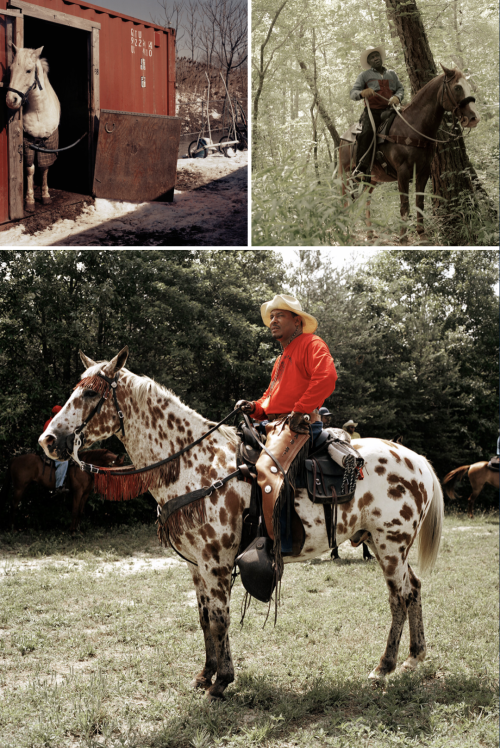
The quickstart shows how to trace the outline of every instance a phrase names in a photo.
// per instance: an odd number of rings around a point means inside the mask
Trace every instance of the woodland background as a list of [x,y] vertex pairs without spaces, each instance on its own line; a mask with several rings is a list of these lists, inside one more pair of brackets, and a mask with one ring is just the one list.
[[[405,445],[431,459],[441,479],[452,468],[488,458],[496,451],[498,420],[498,250],[383,250],[364,265],[353,263],[339,270],[316,250],[298,250],[298,264],[285,268],[281,254],[270,250],[0,250],[0,474],[4,475],[10,455],[33,449],[54,404],[64,404],[82,371],[78,349],[97,360],[108,360],[126,344],[130,347],[129,368],[137,374],[150,376],[179,395],[190,407],[217,421],[230,411],[239,398],[257,399],[268,385],[272,364],[280,349],[260,320],[260,305],[278,292],[296,292],[305,309],[319,318],[318,334],[329,344],[339,375],[336,391],[325,403],[333,414],[334,427],[353,417],[362,437],[402,438]],[[87,510],[96,522],[129,522],[154,516],[151,498],[116,505],[94,499]],[[36,492],[26,520],[36,527],[66,521],[61,501],[49,511]],[[496,491],[485,489],[478,506],[497,506]],[[116,452],[124,451],[115,436],[106,444]],[[0,506],[0,521],[7,507]]]
[[[404,105],[409,103],[412,93],[431,77],[442,72],[439,63],[451,68],[458,67],[469,77],[481,119],[477,129],[455,144],[457,162],[449,169],[441,163],[439,193],[450,202],[431,200],[433,184],[429,179],[425,204],[425,221],[431,245],[490,246],[498,244],[498,3],[471,0],[262,0],[252,0],[253,199],[254,245],[338,245],[367,244],[362,200],[344,211],[340,198],[340,183],[335,177],[336,148],[339,136],[361,115],[362,103],[350,101],[349,93],[361,69],[359,61],[362,50],[382,44],[387,52],[386,67],[396,70],[405,88]],[[378,186],[373,195],[372,214],[381,244],[393,244],[399,225],[399,196],[396,183]],[[415,220],[414,188],[410,197],[410,212]],[[445,115],[444,126],[450,131],[451,118]]]

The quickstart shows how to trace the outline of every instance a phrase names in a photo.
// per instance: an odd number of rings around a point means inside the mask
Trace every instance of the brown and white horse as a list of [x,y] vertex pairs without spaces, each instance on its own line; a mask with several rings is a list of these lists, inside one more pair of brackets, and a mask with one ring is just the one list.
[[472,492],[468,499],[468,516],[472,519],[474,516],[474,504],[485,484],[491,485],[498,490],[500,486],[499,477],[499,472],[489,469],[487,460],[469,465],[462,466],[450,472],[444,477],[443,482],[447,494],[451,499],[456,499],[455,487],[456,483],[461,481],[467,474],[472,487]]
[[[400,213],[403,221],[407,221],[409,210],[409,186],[411,181],[415,176],[417,219],[417,231],[421,236],[424,232],[423,220],[424,192],[430,173],[435,150],[433,140],[444,140],[442,136],[438,137],[438,133],[445,111],[452,111],[460,121],[463,127],[475,128],[480,120],[474,104],[475,100],[471,95],[471,88],[463,73],[457,69],[450,70],[442,66],[444,74],[436,77],[416,93],[409,105],[401,110],[402,117],[396,116],[389,133],[391,138],[398,138],[396,143],[387,142],[377,146],[397,177],[390,176],[375,162],[371,172],[372,184],[368,191],[368,199],[366,207],[366,222],[371,236],[370,196],[377,183],[397,181],[400,195]],[[340,175],[348,174],[354,170],[353,154],[354,145],[342,140],[339,152]],[[420,142],[426,147],[418,147],[409,144],[411,140]],[[404,225],[401,230],[401,237],[405,237],[406,229]],[[408,138],[408,144],[403,143]]]
[[[421,605],[421,583],[408,563],[408,552],[418,536],[420,570],[430,570],[435,563],[440,543],[443,514],[443,497],[439,482],[427,460],[402,446],[383,440],[368,438],[353,441],[365,460],[365,478],[359,482],[353,499],[339,508],[337,543],[344,542],[360,529],[370,532],[370,548],[380,564],[388,587],[392,621],[386,649],[371,677],[384,677],[396,668],[400,638],[405,620],[409,617],[410,651],[403,667],[412,669],[424,659],[426,650]],[[91,443],[116,433],[120,437],[136,468],[149,465],[177,452],[207,432],[213,424],[185,405],[172,393],[148,378],[135,375],[124,367],[129,351],[125,348],[109,362],[96,363],[81,353],[86,370],[80,383],[39,440],[47,455],[57,459],[67,459],[77,433]],[[193,683],[206,689],[209,698],[222,697],[224,689],[235,679],[229,641],[231,575],[241,538],[243,510],[250,505],[250,484],[232,480],[203,500],[204,520],[197,522],[192,514],[183,524],[181,518],[169,527],[171,543],[188,560],[197,595],[200,623],[205,637],[206,663]],[[163,485],[149,489],[161,506],[175,497],[213,483],[235,470],[238,440],[234,428],[224,426],[179,458],[178,469],[170,472]],[[305,561],[330,551],[322,506],[311,504],[305,490],[296,490],[295,508],[304,526],[305,541],[298,555],[284,558],[284,562]],[[95,385],[99,372],[115,382],[114,395],[100,400]],[[124,434],[119,434],[123,422]]]

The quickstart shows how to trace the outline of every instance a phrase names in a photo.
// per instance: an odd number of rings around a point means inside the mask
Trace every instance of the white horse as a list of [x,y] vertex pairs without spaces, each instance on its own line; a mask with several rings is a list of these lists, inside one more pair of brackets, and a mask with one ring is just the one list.
[[[430,570],[434,565],[440,544],[443,515],[443,496],[438,479],[427,460],[404,447],[384,440],[370,438],[355,440],[354,444],[365,460],[364,479],[359,481],[353,499],[339,507],[337,541],[339,545],[361,530],[370,532],[369,545],[381,567],[389,590],[392,623],[386,649],[371,677],[384,677],[395,669],[403,625],[408,615],[410,632],[410,652],[403,668],[413,669],[424,659],[426,650],[421,605],[421,583],[407,562],[409,550],[418,535],[420,570]],[[215,425],[186,406],[171,392],[145,377],[139,377],[124,368],[128,354],[127,347],[109,362],[97,363],[80,353],[86,371],[70,398],[38,440],[46,454],[53,459],[68,459],[68,451],[77,449],[80,436],[90,443],[117,433],[137,468],[150,465],[190,445]],[[180,509],[167,521],[170,543],[188,561],[197,595],[200,623],[205,637],[206,665],[195,678],[195,685],[206,689],[209,698],[220,698],[228,684],[235,679],[228,635],[231,575],[240,543],[243,511],[250,506],[250,484],[234,479],[216,487],[210,495],[198,501],[195,509]],[[223,426],[169,465],[172,469],[159,475],[149,488],[160,506],[178,496],[213,484],[235,470],[238,439],[233,428]],[[294,505],[305,531],[305,540],[294,556],[284,556],[285,563],[311,559],[328,551],[329,545],[322,506],[311,503],[305,490],[296,490]]]
[[[23,115],[23,128],[28,137],[46,139],[53,137],[49,147],[57,148],[57,135],[61,110],[58,98],[48,79],[49,66],[45,59],[40,59],[43,47],[37,49],[17,48],[12,44],[16,54],[10,69],[11,74],[6,103],[9,108],[17,110],[24,106]],[[27,211],[35,210],[34,185],[35,161],[34,157],[35,151],[25,148],[25,156],[27,183],[25,206]],[[48,186],[48,168],[55,160],[56,154],[40,154],[39,160],[42,177],[42,203],[48,205],[51,201]]]

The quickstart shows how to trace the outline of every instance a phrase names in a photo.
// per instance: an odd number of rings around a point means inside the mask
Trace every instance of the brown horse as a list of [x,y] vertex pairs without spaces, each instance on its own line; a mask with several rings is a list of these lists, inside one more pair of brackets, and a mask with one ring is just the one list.
[[[413,98],[410,104],[401,111],[401,116],[396,116],[389,133],[390,139],[396,142],[387,142],[377,146],[377,151],[381,151],[392,172],[392,176],[386,173],[380,165],[374,162],[371,174],[372,185],[367,189],[369,198],[377,183],[397,181],[400,194],[400,211],[403,222],[407,221],[409,210],[409,185],[415,174],[417,219],[417,231],[420,236],[424,233],[423,219],[424,193],[429,176],[434,155],[434,140],[444,140],[436,137],[445,112],[450,110],[460,121],[463,127],[475,128],[481,119],[474,106],[475,99],[471,95],[471,89],[462,72],[457,69],[451,70],[442,66],[444,73],[425,85]],[[339,151],[339,175],[351,173],[355,166],[353,159],[354,144],[342,139]],[[371,237],[370,201],[368,198],[366,209],[366,221]],[[404,224],[400,233],[403,239],[407,235]],[[346,181],[343,176],[343,193],[345,194]]]
[[[55,471],[53,465],[46,464],[39,455],[29,453],[13,457],[10,461],[0,494],[4,502],[12,482],[13,488],[13,497],[11,507],[11,523],[13,527],[15,515],[27,488],[32,482],[37,483],[51,490],[55,489]],[[93,485],[93,475],[84,472],[72,461],[68,468],[67,479],[73,498],[71,527],[70,532],[76,531],[83,515],[84,508]],[[86,462],[103,467],[123,464],[124,456],[120,458],[115,454],[105,449],[82,451],[79,456]]]
[[499,472],[488,468],[488,461],[484,461],[460,467],[448,473],[443,480],[447,495],[452,499],[456,499],[455,487],[456,483],[461,481],[467,473],[472,487],[472,493],[468,499],[468,516],[472,519],[474,516],[474,503],[486,483],[492,486],[499,490]]

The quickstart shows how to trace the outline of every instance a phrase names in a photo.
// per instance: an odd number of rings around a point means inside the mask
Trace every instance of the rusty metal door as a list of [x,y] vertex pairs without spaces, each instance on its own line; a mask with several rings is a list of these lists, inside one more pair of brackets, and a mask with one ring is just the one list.
[[180,135],[180,118],[167,116],[121,112],[101,109],[94,181],[94,193],[97,197],[132,201],[173,200]]

